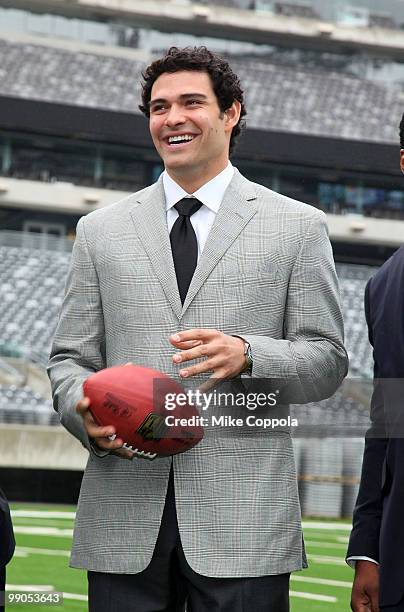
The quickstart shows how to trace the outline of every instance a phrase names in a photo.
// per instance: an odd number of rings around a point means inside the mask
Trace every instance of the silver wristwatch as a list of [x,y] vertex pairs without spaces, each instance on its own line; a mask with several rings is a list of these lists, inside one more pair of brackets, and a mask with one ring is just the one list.
[[250,343],[244,340],[244,357],[245,355],[247,365],[244,371],[250,374],[252,373],[253,364],[253,360],[251,347]]
[[235,337],[241,339],[244,343],[244,354],[246,361],[246,366],[242,372],[240,373],[246,373],[250,374],[252,373],[253,363],[253,359],[251,347],[250,343],[249,343],[241,336],[237,336],[239,335],[232,334],[234,338]]

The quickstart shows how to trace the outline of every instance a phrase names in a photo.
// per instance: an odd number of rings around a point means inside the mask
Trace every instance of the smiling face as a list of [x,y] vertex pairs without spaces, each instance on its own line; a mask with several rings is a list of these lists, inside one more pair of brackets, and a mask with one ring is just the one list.
[[228,163],[230,137],[233,127],[237,124],[240,113],[240,103],[236,101],[225,113],[221,112],[208,73],[199,71],[181,71],[173,73],[164,73],[156,79],[151,91],[150,110],[150,131],[155,147],[162,159],[168,174],[190,194],[220,173]]

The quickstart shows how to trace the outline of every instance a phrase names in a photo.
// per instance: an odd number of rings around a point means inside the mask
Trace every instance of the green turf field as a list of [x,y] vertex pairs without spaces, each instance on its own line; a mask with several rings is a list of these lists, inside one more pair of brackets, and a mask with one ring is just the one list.
[[[15,556],[8,567],[7,578],[8,590],[20,593],[50,589],[64,593],[64,606],[21,604],[7,606],[7,610],[19,610],[23,612],[70,612],[87,610],[86,585],[85,573],[68,567],[69,552],[71,543],[74,514],[74,507],[49,506],[29,504],[12,504],[13,519],[16,535],[17,547]],[[349,532],[349,523],[334,521],[304,521],[304,528],[306,547],[310,566],[308,570],[293,574],[291,578],[291,612],[345,612],[349,610],[350,586],[353,575],[352,570],[345,565],[344,558]]]

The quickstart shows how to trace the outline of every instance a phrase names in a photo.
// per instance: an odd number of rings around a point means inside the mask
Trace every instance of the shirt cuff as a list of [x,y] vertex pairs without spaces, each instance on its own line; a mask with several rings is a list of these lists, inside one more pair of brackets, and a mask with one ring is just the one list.
[[347,558],[346,557],[346,561],[349,566],[353,569],[355,569],[356,563],[356,561],[363,560],[365,560],[373,563],[377,565],[379,565],[379,563],[375,560],[366,556],[351,556]]

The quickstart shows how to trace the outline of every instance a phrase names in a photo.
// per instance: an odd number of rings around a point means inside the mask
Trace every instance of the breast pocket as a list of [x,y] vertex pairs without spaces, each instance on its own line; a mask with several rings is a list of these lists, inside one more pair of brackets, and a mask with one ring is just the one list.
[[231,260],[228,262],[224,262],[221,271],[224,282],[228,284],[238,284],[242,283],[253,284],[259,282],[274,284],[281,279],[282,274],[278,264],[270,259],[260,259],[255,259]]
[[287,291],[288,281],[280,268],[272,259],[244,259],[240,261],[231,261],[221,267],[215,275],[215,289],[220,300],[226,304],[229,310],[233,308],[235,315],[240,317],[242,312],[248,317],[255,316],[259,317],[264,316],[267,320],[269,310],[274,318],[279,316],[283,310]]

